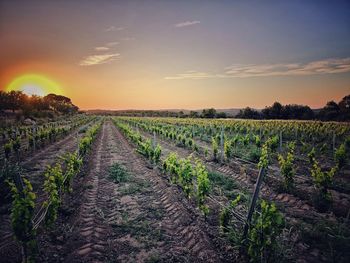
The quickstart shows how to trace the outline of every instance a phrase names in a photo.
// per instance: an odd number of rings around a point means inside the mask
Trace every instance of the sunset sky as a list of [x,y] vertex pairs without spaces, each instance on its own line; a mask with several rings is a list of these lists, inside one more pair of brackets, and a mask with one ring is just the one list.
[[82,109],[161,109],[238,108],[247,106],[262,108],[275,102],[306,104],[314,108],[322,107],[329,100],[339,101],[343,97],[350,94],[350,1],[223,1],[217,0],[189,1],[112,1],[64,0],[58,1],[0,0],[0,90],[6,90],[13,81],[24,76],[34,76],[45,78],[37,81],[27,77],[19,83],[31,89],[41,85],[45,93],[55,91],[69,97]]

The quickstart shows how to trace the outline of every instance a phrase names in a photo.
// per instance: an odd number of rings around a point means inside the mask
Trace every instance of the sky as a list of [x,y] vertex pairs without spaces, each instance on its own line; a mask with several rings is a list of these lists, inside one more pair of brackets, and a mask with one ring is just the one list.
[[58,1],[0,0],[0,90],[18,89],[39,91],[40,95],[53,91],[69,97],[82,109],[165,109],[236,108],[247,107],[262,108],[278,101],[284,104],[298,103],[317,108],[324,106],[330,100],[340,101],[343,97],[350,94],[350,1],[311,1],[306,0],[282,1],[244,1],[234,0],[226,1],[200,0],[116,1],[108,0],[92,1],[64,0]]

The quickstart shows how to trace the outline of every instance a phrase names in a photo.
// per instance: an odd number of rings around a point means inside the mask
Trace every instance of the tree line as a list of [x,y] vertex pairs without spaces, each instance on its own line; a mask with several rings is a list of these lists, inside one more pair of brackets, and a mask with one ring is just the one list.
[[185,111],[157,110],[131,110],[109,111],[90,111],[91,113],[96,114],[100,114],[117,116],[134,117],[163,117],[192,118],[226,118],[228,117],[226,113],[224,112],[217,112],[217,110],[213,108],[208,108],[210,109],[203,109],[202,112],[195,111],[191,111],[188,113],[183,112]]
[[7,92],[3,91],[0,91],[0,113],[4,114],[7,112],[17,112],[19,111],[25,115],[32,114],[36,112],[43,112],[47,111],[64,114],[74,113],[78,111],[79,108],[73,104],[70,98],[60,95],[53,94],[49,94],[43,97],[35,95],[29,96],[20,91],[11,91]]
[[350,95],[346,96],[338,103],[334,101],[330,101],[322,108],[318,110],[312,110],[309,106],[293,104],[283,105],[279,102],[275,102],[272,106],[266,107],[260,111],[247,107],[241,110],[236,116],[236,118],[251,119],[287,119],[310,120],[335,121],[350,121]]

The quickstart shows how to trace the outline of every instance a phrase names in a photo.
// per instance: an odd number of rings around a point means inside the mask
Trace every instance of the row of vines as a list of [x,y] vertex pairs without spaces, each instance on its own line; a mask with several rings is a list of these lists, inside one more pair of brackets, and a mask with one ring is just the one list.
[[[58,214],[58,210],[61,204],[64,194],[72,192],[72,180],[80,171],[84,157],[88,154],[94,140],[101,126],[102,120],[95,120],[95,124],[89,128],[78,142],[78,149],[72,153],[67,153],[54,165],[48,166],[43,176],[44,177],[43,190],[47,199],[41,204],[36,204],[37,196],[33,189],[32,185],[28,178],[22,177],[20,167],[13,171],[13,177],[6,180],[10,187],[12,195],[11,222],[14,234],[16,238],[22,247],[22,252],[23,262],[35,262],[35,256],[37,255],[38,249],[36,240],[37,232],[42,222],[46,228],[51,228],[57,219]],[[13,169],[11,163],[4,163],[9,169]]]

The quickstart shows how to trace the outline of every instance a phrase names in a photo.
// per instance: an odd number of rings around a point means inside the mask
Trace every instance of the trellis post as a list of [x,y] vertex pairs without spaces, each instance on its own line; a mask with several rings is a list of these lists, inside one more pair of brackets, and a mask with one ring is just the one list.
[[259,173],[255,186],[249,209],[246,222],[244,227],[243,236],[243,240],[245,240],[247,236],[250,224],[253,214],[258,197],[260,189],[263,179],[265,172],[265,168],[263,167],[261,167],[259,171]]

